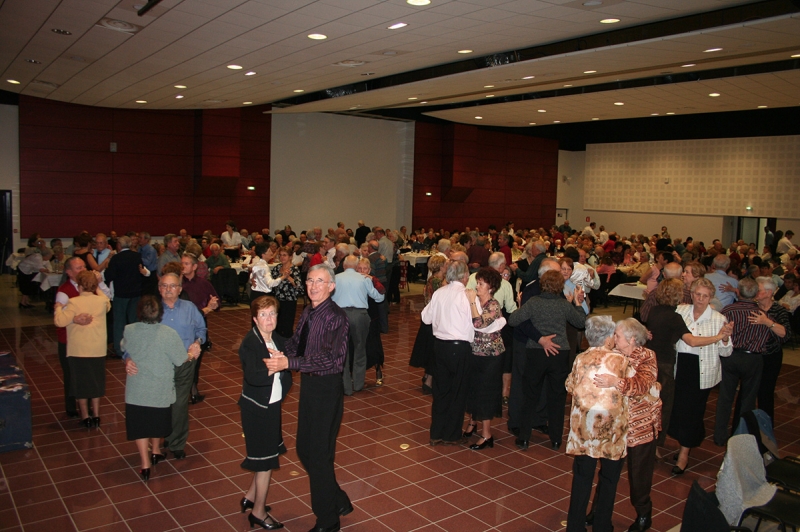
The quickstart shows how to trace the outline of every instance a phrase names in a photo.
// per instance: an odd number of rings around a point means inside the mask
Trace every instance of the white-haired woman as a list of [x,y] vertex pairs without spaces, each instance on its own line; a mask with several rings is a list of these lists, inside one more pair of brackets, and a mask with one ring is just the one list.
[[584,532],[586,511],[589,501],[597,460],[601,463],[593,511],[593,530],[600,532],[613,531],[611,521],[617,485],[627,451],[626,447],[628,427],[628,402],[616,388],[598,388],[594,382],[594,377],[600,372],[616,376],[620,379],[631,376],[634,372],[625,356],[613,351],[615,326],[610,316],[594,316],[587,319],[585,332],[590,348],[576,357],[572,370],[566,381],[566,389],[572,396],[569,431],[566,449],[567,454],[574,456],[572,488],[567,521],[567,532]]
[[[730,326],[727,327],[725,337],[709,345],[693,347],[681,339],[676,343],[677,354],[674,387],[674,395],[681,399],[674,402],[667,433],[679,442],[680,448],[672,474],[682,474],[687,466],[690,449],[699,446],[705,437],[704,415],[710,390],[720,382],[722,373],[720,357],[726,357],[732,353],[733,345],[730,341]],[[698,337],[715,337],[727,324],[726,318],[709,305],[715,294],[715,287],[708,279],[698,278],[691,284],[692,304],[679,304],[676,310],[693,336]]]
[[[628,398],[628,419],[627,452],[628,474],[630,489],[630,500],[636,511],[637,517],[627,532],[643,532],[651,527],[652,501],[650,496],[656,455],[656,441],[661,423],[661,401],[659,397],[660,387],[657,381],[658,367],[656,356],[653,351],[644,347],[647,340],[647,329],[632,317],[617,322],[614,335],[616,350],[628,358],[630,366],[636,371],[632,377],[620,378],[610,373],[598,374],[594,379],[596,386],[603,388],[615,387],[620,393]],[[587,518],[587,522],[593,521],[593,510]]]

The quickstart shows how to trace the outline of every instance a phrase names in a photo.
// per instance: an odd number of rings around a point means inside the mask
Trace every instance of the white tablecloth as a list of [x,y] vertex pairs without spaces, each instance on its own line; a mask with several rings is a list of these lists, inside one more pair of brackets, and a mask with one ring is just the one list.
[[400,260],[404,260],[408,261],[411,266],[415,266],[418,264],[424,264],[426,265],[431,255],[426,254],[412,253],[407,253],[399,256]]
[[614,288],[609,294],[610,296],[621,297],[631,299],[644,300],[645,298],[642,292],[646,289],[646,285],[639,283],[621,283]]
[[43,292],[51,288],[60,286],[63,273],[39,273],[33,280],[40,283],[40,288]]

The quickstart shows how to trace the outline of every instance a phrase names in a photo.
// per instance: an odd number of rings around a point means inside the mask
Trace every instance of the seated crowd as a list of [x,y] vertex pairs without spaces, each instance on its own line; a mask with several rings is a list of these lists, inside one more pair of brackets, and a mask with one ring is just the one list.
[[[206,315],[219,309],[224,298],[239,303],[241,288],[248,295],[254,327],[240,350],[248,391],[270,404],[283,398],[292,382],[284,373],[299,366],[261,367],[259,361],[283,356],[284,341],[297,357],[307,349],[318,349],[322,340],[310,337],[307,314],[332,303],[341,311],[346,339],[340,363],[343,395],[352,395],[364,389],[366,370],[375,366],[377,385],[383,384],[381,335],[389,331],[390,305],[399,303],[402,271],[425,280],[425,306],[409,364],[423,369],[422,392],[432,395],[430,445],[461,445],[478,436],[469,448],[476,451],[495,446],[491,423],[507,407],[507,424],[519,450],[528,450],[534,430],[548,436],[552,450],[559,450],[567,428],[566,453],[576,456],[567,530],[583,530],[586,524],[608,531],[623,458],[627,457],[631,502],[637,515],[628,532],[645,531],[652,525],[651,484],[659,447],[665,448],[667,434],[678,442],[671,473],[679,476],[688,468],[690,451],[705,439],[704,414],[711,388],[720,385],[712,441],[722,447],[739,424],[740,414],[759,408],[774,420],[775,389],[800,296],[793,231],[765,231],[765,245],[760,254],[753,243],[694,242],[692,238],[671,238],[666,226],[653,236],[619,234],[592,223],[577,231],[568,225],[519,230],[510,222],[500,229],[447,231],[370,228],[360,221],[355,232],[340,222],[324,234],[320,226],[297,234],[289,227],[250,233],[229,220],[221,236],[208,231],[196,239],[183,230],[151,245],[149,232],[78,234],[70,247],[32,235],[19,266],[20,308],[31,308],[38,274],[64,271],[64,279],[55,296],[55,312],[65,389],[65,411],[89,428],[99,426],[99,400],[105,389],[101,358],[107,344],[113,345],[111,358],[126,358],[128,438],[137,442],[144,481],[168,452],[181,459],[188,436],[188,405],[204,400],[197,387],[202,356],[210,347]],[[262,507],[269,478],[250,453],[275,453],[276,446],[254,447],[247,441],[248,457],[242,466],[256,473],[241,510],[253,509],[250,522],[268,529],[281,527]],[[637,316],[614,324],[608,316],[589,316],[620,281],[641,283],[644,299]],[[281,420],[270,419],[269,435],[255,427],[261,413],[245,406],[258,400],[242,394],[244,432],[275,439]],[[587,514],[596,460],[601,462],[600,482]],[[161,376],[150,385],[136,379],[142,370]],[[297,301],[308,299],[296,330]],[[573,399],[566,428],[564,410],[568,391]],[[353,509],[344,494],[340,516]],[[427,261],[407,264],[408,253]],[[272,386],[271,395],[258,392],[258,386]],[[585,329],[589,350],[581,353]],[[74,364],[75,359],[87,357],[91,364]],[[277,459],[266,462],[268,471],[277,466]],[[320,530],[339,530],[337,522]],[[314,374],[330,376],[331,369]]]

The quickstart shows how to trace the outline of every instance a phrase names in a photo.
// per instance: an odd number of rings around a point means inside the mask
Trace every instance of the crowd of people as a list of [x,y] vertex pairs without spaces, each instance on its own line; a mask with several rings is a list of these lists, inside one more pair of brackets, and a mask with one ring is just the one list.
[[[340,223],[323,235],[320,226],[297,234],[290,228],[250,233],[229,221],[220,236],[207,231],[197,240],[183,230],[151,245],[149,233],[78,235],[69,248],[33,235],[19,265],[21,308],[30,308],[37,272],[64,270],[64,279],[55,296],[54,311],[64,383],[66,413],[87,428],[98,427],[106,358],[125,358],[127,437],[136,443],[145,482],[159,460],[184,458],[189,432],[189,405],[204,400],[198,389],[202,356],[209,348],[207,316],[222,306],[214,280],[239,264],[252,320],[239,349],[244,378],[240,404],[247,455],[241,466],[255,474],[240,504],[252,525],[271,530],[282,527],[265,504],[271,473],[285,449],[281,429],[281,403],[292,385],[291,371],[302,374],[296,451],[309,475],[316,532],[335,531],[353,506],[334,476],[334,453],[345,397],[364,390],[366,370],[375,366],[377,385],[383,384],[381,335],[389,331],[390,305],[398,303],[403,253],[430,251],[427,265],[412,272],[425,281],[422,320],[408,364],[423,369],[422,393],[432,395],[430,445],[467,445],[475,452],[494,447],[492,424],[507,404],[507,425],[519,450],[528,450],[534,430],[548,436],[552,450],[559,450],[567,428],[566,453],[575,456],[567,530],[609,530],[622,459],[627,457],[631,500],[637,515],[628,532],[646,531],[652,524],[651,486],[654,466],[668,434],[677,441],[671,472],[680,476],[689,466],[689,453],[705,439],[704,413],[711,388],[720,385],[712,440],[722,447],[738,425],[740,414],[760,407],[774,420],[774,392],[800,294],[793,233],[765,229],[764,248],[738,241],[726,249],[718,239],[710,244],[670,236],[665,226],[655,235],[619,235],[593,223],[578,231],[568,225],[516,230],[514,225],[447,231],[370,228],[360,221],[355,232]],[[608,316],[591,316],[591,310],[605,300],[612,278],[640,281],[646,296],[637,316],[614,324]],[[587,514],[597,460],[601,464],[597,491]],[[565,428],[564,409],[569,392],[573,405]],[[296,327],[297,301],[306,301]]]

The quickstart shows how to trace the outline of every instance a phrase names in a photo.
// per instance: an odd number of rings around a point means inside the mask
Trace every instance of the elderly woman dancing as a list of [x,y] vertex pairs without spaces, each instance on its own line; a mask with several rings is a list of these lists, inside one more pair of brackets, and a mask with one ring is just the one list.
[[585,528],[585,518],[597,461],[601,463],[594,509],[593,530],[597,532],[609,532],[613,530],[611,522],[617,485],[627,451],[626,447],[628,427],[628,400],[615,388],[598,388],[594,382],[594,377],[601,372],[615,376],[620,379],[631,376],[634,372],[626,357],[613,351],[615,325],[610,316],[595,316],[587,319],[585,334],[591,348],[577,356],[566,382],[566,389],[572,396],[569,434],[565,453],[574,456],[572,488],[567,523],[567,532],[583,532]]

